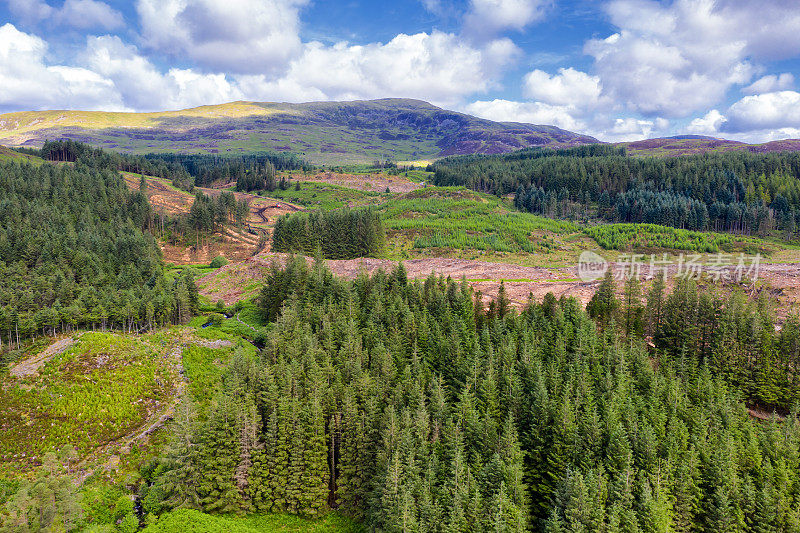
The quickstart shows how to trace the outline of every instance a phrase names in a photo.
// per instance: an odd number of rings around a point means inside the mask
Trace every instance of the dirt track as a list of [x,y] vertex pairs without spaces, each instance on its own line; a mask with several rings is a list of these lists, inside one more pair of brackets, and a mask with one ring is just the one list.
[[[576,267],[560,268],[527,267],[509,264],[446,258],[411,259],[404,262],[410,278],[425,278],[432,272],[457,279],[464,278],[488,297],[496,297],[500,279],[504,280],[509,295],[515,305],[524,305],[531,293],[536,300],[550,292],[557,296],[575,296],[585,303],[592,297],[597,282],[580,282]],[[232,303],[251,294],[253,283],[261,279],[265,268],[274,260],[282,261],[285,255],[266,252],[250,258],[258,243],[258,236],[245,232],[227,231],[219,241],[197,250],[193,249],[164,246],[164,254],[167,261],[178,264],[206,263],[221,253],[232,261],[239,261],[203,278],[201,284],[206,295]],[[800,300],[800,263],[762,263],[758,278],[771,287],[770,294],[781,306],[781,315],[788,313]],[[277,217],[287,213],[302,210],[302,207],[279,200],[236,192],[237,199],[248,199],[251,209],[248,222],[254,230],[269,233]],[[148,178],[148,196],[153,204],[171,214],[186,213],[193,202],[193,195],[174,189],[161,179]],[[396,263],[392,261],[366,258],[355,260],[325,262],[336,275],[352,278],[363,270],[370,273],[379,268],[390,271]],[[364,176],[332,175],[321,174],[307,181],[342,182],[357,178],[363,180]],[[138,189],[139,175],[125,173],[126,180],[132,189]],[[415,187],[419,185],[398,177],[390,186]],[[213,196],[219,195],[223,190],[212,188],[198,188],[204,193]],[[752,295],[761,290],[760,285],[747,288]],[[388,181],[369,186],[386,186]],[[672,267],[670,275],[674,276],[676,267]]]
[[[224,234],[220,234],[214,241],[199,248],[161,244],[165,261],[175,264],[190,264],[207,263],[221,254],[231,261],[241,261],[251,256],[257,248],[259,240],[258,236],[250,233],[246,229],[242,231],[227,229]],[[277,218],[288,213],[302,210],[302,207],[277,199],[262,197],[247,193],[233,192],[237,200],[248,200],[250,208],[247,224],[253,232],[264,232],[268,235]],[[147,177],[148,198],[157,211],[161,211],[171,216],[188,213],[195,197],[187,192],[176,189],[162,179]],[[133,190],[139,190],[140,175],[123,172],[128,187]],[[226,191],[217,188],[197,187],[196,189],[211,197],[215,197]],[[269,239],[267,239],[267,249],[269,249]]]

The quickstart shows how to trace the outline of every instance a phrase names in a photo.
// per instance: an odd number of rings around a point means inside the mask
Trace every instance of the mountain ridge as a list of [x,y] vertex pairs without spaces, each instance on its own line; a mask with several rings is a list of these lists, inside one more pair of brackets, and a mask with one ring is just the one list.
[[0,143],[12,146],[40,146],[46,139],[68,138],[123,152],[142,153],[168,151],[190,153],[215,153],[233,155],[258,151],[287,151],[297,153],[315,163],[365,162],[377,159],[406,160],[426,159],[452,155],[482,153],[501,153],[537,146],[563,147],[599,142],[596,138],[567,131],[554,126],[496,122],[441,108],[418,99],[387,99],[340,102],[309,102],[300,104],[244,101],[172,111],[142,113],[62,110],[17,112],[0,115]]
[[[384,98],[375,100],[325,101],[300,103],[239,101],[168,111],[144,112],[117,112],[66,110],[22,111],[0,115],[0,144],[11,146],[40,146],[45,140],[67,138],[112,150],[136,154],[166,152],[234,155],[263,151],[295,153],[315,164],[363,163],[378,160],[429,160],[451,155],[504,153],[531,147],[567,147],[601,142],[597,138],[552,126],[509,121],[497,122],[442,108],[421,100],[397,98]],[[800,150],[800,139],[788,139],[755,144],[701,135],[677,135],[668,137],[613,143],[626,148],[631,156],[676,156],[736,150],[759,152]]]

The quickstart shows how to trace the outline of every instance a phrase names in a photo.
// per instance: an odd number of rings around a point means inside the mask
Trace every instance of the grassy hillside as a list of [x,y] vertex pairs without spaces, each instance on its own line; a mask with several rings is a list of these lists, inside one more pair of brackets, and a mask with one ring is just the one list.
[[681,156],[705,153],[714,153],[732,151],[747,151],[756,153],[800,150],[800,139],[789,139],[758,144],[749,144],[737,141],[713,138],[689,136],[680,137],[658,138],[617,144],[626,147],[629,155],[640,156]]
[[31,155],[25,154],[20,153],[3,146],[0,146],[0,162],[16,161],[21,162],[26,161],[38,165],[44,162],[39,158]]
[[295,152],[315,163],[330,164],[368,162],[378,159],[417,160],[448,155],[478,153],[501,153],[532,146],[564,146],[597,142],[594,138],[576,134],[551,126],[494,122],[442,109],[421,101],[400,99],[386,99],[370,101],[305,103],[299,104],[240,102],[168,112],[138,113],[63,111],[20,112],[0,115],[0,143],[12,146],[40,146],[45,139],[70,138],[110,149],[135,153],[168,152],[236,154],[266,150]]
[[70,443],[83,458],[99,447],[133,432],[166,406],[175,397],[178,386],[177,362],[170,354],[172,349],[162,335],[150,336],[138,341],[128,337],[104,333],[86,333],[75,339],[65,339],[60,346],[64,350],[59,354],[57,348],[11,366],[11,376],[3,378],[4,385],[0,391],[0,458],[3,465],[0,474],[19,472],[39,463],[46,452],[56,451]]

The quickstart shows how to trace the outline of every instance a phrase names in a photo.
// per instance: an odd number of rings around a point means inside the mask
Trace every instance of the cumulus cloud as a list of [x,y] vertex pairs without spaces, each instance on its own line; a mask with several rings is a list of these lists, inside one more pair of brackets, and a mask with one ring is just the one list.
[[100,28],[106,30],[118,29],[124,26],[122,14],[105,3],[97,0],[66,0],[60,8],[55,8],[43,0],[6,0],[12,14],[26,24],[35,24],[46,20],[55,24],[60,24],[80,29]]
[[375,43],[364,45],[353,45],[343,42],[330,46],[317,42],[308,43],[300,56],[291,62],[285,75],[276,79],[265,76],[242,78],[242,85],[254,90],[262,99],[274,99],[280,97],[293,101],[312,99],[352,99],[388,97],[393,96],[426,99],[442,105],[454,105],[467,95],[487,91],[497,86],[496,76],[517,55],[517,48],[507,40],[496,40],[482,47],[472,46],[452,34],[435,31],[410,35],[400,34],[387,43]]
[[[620,30],[605,39],[592,39],[586,43],[584,51],[595,58],[595,69],[609,95],[629,109],[647,115],[685,116],[719,103],[731,86],[749,82],[756,70],[752,62],[777,59],[794,55],[800,46],[800,10],[786,8],[786,3],[779,0],[752,2],[737,0],[676,0],[666,3],[649,0],[613,0],[606,9],[611,21]],[[777,78],[771,90],[787,88],[789,80]],[[754,87],[752,92],[763,91],[771,80],[764,80],[761,86]]]
[[691,134],[708,135],[715,135],[720,132],[721,127],[728,119],[716,109],[712,109],[702,117],[693,119],[686,128],[686,132]]
[[718,103],[732,85],[747,83],[751,78],[755,69],[748,59],[748,44],[737,27],[732,26],[728,16],[711,0],[675,0],[672,4],[666,5],[650,0],[615,0],[608,5],[607,10],[612,22],[621,30],[604,39],[592,39],[585,44],[584,51],[595,58],[595,68],[609,96],[629,109],[647,115],[681,117]]
[[171,109],[221,103],[241,99],[242,95],[241,91],[227,80],[225,74],[202,74],[189,69],[172,68],[164,75],[146,58],[140,55],[135,46],[124,44],[119,37],[113,36],[89,37],[83,59],[87,67],[112,82],[121,99],[126,105],[138,110],[152,110]]
[[594,136],[603,141],[614,142],[639,140],[666,133],[670,126],[669,120],[660,117],[645,119],[633,117],[619,117],[615,118],[605,114],[588,114],[572,105],[554,105],[538,101],[530,102],[523,102],[500,99],[477,101],[464,106],[463,110],[468,113],[491,120],[509,122],[524,122],[536,124],[553,125],[568,130]]
[[662,132],[667,129],[669,123],[666,119],[660,118],[653,120],[642,119],[633,117],[627,117],[623,118],[615,118],[612,126],[600,134],[604,139],[617,141],[628,140],[640,140],[652,137],[655,131]]
[[120,109],[124,107],[111,81],[88,69],[73,67],[46,65],[45,58],[48,47],[46,42],[40,38],[20,31],[13,24],[5,24],[0,29],[0,107],[9,108],[49,108]]
[[729,108],[726,114],[727,120],[724,130],[734,132],[744,132],[752,130],[760,130],[786,128],[800,128],[800,93],[793,91],[780,91],[756,95],[747,96],[736,102]]
[[[503,70],[518,57],[519,51],[510,40],[503,38],[480,44],[471,43],[454,34],[436,31],[411,35],[399,34],[389,41],[358,45],[342,42],[332,45],[315,42],[305,43],[278,75],[265,68],[258,72],[244,73],[194,68],[160,68],[139,48],[114,35],[88,36],[85,47],[69,65],[47,63],[47,44],[43,39],[20,31],[8,23],[0,32],[0,107],[17,109],[55,107],[145,111],[183,108],[243,99],[291,101],[362,99],[396,96],[425,99],[444,106],[459,106],[467,96],[496,88]],[[74,9],[85,0],[75,0]]]
[[791,89],[794,87],[794,76],[790,73],[783,73],[779,75],[768,75],[764,76],[748,86],[742,89],[742,92],[746,94],[755,94],[772,92]]
[[591,108],[597,106],[601,99],[602,85],[598,76],[592,76],[572,68],[560,68],[558,74],[552,76],[546,72],[537,69],[526,75],[524,79],[524,92],[526,96],[549,104],[560,105],[573,105],[580,108]]
[[178,57],[188,57],[207,69],[235,73],[249,74],[281,71],[289,61],[301,52],[302,44],[299,35],[299,10],[308,0],[274,0],[267,2],[259,0],[229,0],[222,2],[215,0],[139,0],[136,5],[142,29],[142,37],[147,47]]
[[476,101],[465,106],[464,111],[470,114],[491,120],[505,122],[522,122],[535,124],[552,125],[568,130],[582,132],[587,129],[587,124],[573,116],[575,110],[569,106],[553,105],[541,102],[523,102],[500,99],[483,101]]
[[471,0],[469,9],[464,19],[465,33],[479,39],[485,39],[490,38],[498,33],[508,29],[520,31],[529,25],[544,18],[547,10],[552,4],[551,0]]
[[120,12],[112,8],[106,3],[94,0],[67,0],[57,14],[58,19],[63,23],[80,29],[97,28],[102,28],[108,30],[124,27],[123,17]]
[[25,24],[37,23],[51,16],[54,10],[51,6],[42,0],[5,0],[10,12]]

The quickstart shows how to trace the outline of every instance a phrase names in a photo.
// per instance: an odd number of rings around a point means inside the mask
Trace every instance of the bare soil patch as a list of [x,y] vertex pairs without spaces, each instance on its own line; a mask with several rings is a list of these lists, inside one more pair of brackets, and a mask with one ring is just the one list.
[[[496,298],[502,280],[513,306],[523,307],[530,297],[539,302],[548,292],[557,296],[577,297],[585,306],[596,290],[599,281],[581,281],[578,277],[577,266],[554,268],[524,266],[465,259],[443,258],[423,258],[403,261],[409,277],[423,279],[433,273],[458,280],[464,278],[487,298]],[[240,263],[228,265],[199,279],[200,292],[216,301],[222,299],[228,305],[253,295],[259,289],[269,265],[274,261],[281,265],[289,255],[280,253],[263,252]],[[779,318],[784,318],[800,301],[800,264],[789,263],[761,264],[758,282],[741,284],[719,284],[721,290],[730,290],[734,285],[742,288],[753,298],[764,292],[779,304]],[[371,274],[380,269],[391,271],[398,262],[383,259],[363,258],[351,260],[326,260],[326,266],[335,274],[352,280],[362,272]],[[677,267],[673,267],[668,273],[669,284],[673,283]],[[618,264],[612,264],[612,268],[623,268]]]
[[[266,237],[266,250],[269,246],[271,230],[278,218],[285,214],[301,210],[302,207],[277,199],[262,197],[247,193],[233,192],[236,199],[249,201],[250,209],[246,227],[242,229],[226,228],[225,232],[218,234],[209,242],[200,247],[171,245],[167,243],[160,243],[165,261],[179,265],[208,263],[214,258],[221,255],[232,261],[242,261],[252,256],[258,246],[260,234],[264,233]],[[156,210],[171,216],[175,216],[188,213],[194,200],[193,194],[173,188],[165,179],[147,177],[147,196]],[[140,175],[131,173],[122,173],[130,190],[139,190]],[[217,187],[197,187],[198,190],[209,196],[215,197],[226,191]]]
[[9,370],[10,375],[18,379],[33,376],[37,376],[40,369],[49,361],[54,357],[66,351],[69,347],[73,345],[77,337],[70,336],[56,341],[38,354],[19,362],[11,367]]
[[384,192],[388,186],[391,193],[407,193],[425,186],[423,183],[414,182],[402,175],[392,176],[384,174],[352,174],[342,173],[326,172],[316,174],[311,176],[293,175],[293,179],[309,182],[322,183],[334,185],[366,191]]

